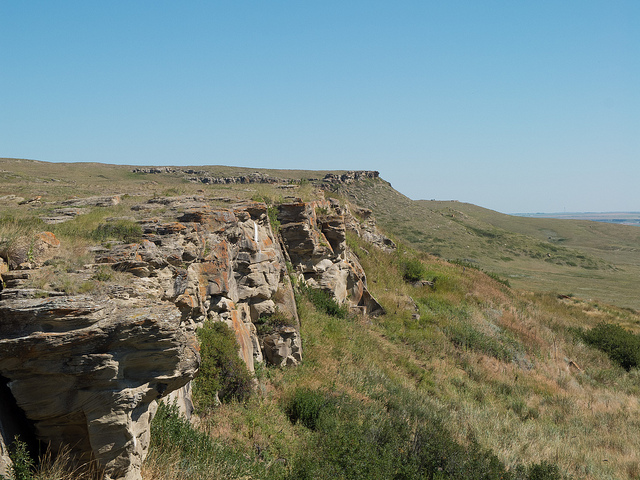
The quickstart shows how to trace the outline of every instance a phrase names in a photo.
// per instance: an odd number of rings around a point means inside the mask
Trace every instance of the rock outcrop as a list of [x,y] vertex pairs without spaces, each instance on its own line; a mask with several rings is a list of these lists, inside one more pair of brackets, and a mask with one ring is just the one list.
[[375,219],[372,215],[372,211],[370,209],[358,207],[352,207],[352,209],[348,209],[345,215],[346,228],[354,233],[367,242],[380,249],[387,252],[391,252],[395,250],[396,246],[394,242],[379,231],[376,225]]
[[[80,461],[96,461],[107,479],[140,480],[140,467],[149,446],[149,425],[159,400],[169,398],[176,401],[185,415],[191,415],[190,382],[199,367],[198,342],[194,331],[207,320],[224,322],[234,330],[241,356],[251,372],[258,361],[280,366],[293,366],[302,362],[302,347],[293,289],[287,268],[288,261],[301,282],[328,292],[340,303],[348,304],[353,310],[373,315],[384,312],[367,289],[365,272],[346,244],[346,229],[356,229],[360,235],[371,230],[335,201],[295,202],[279,205],[279,232],[273,233],[265,203],[245,202],[225,208],[212,208],[202,196],[154,198],[143,205],[137,205],[131,210],[153,216],[140,221],[143,239],[134,243],[120,243],[94,248],[95,262],[72,274],[86,280],[113,269],[127,280],[103,283],[98,290],[80,296],[26,287],[24,283],[43,261],[24,262],[5,273],[6,287],[0,294],[0,391],[23,412],[37,440],[56,449],[67,444]],[[56,238],[43,233],[38,239],[48,246],[42,249],[48,256],[58,247]],[[102,205],[112,197],[94,197],[85,202],[78,198],[72,205]],[[0,413],[0,433],[12,431],[2,417],[3,406]],[[0,460],[11,438],[5,436],[0,444]]]
[[6,242],[0,252],[0,256],[5,257],[0,260],[0,274],[3,270],[10,269],[30,269],[40,265],[55,255],[60,245],[60,243],[53,233],[46,231],[35,234],[31,237],[18,237],[12,241]]
[[0,306],[0,371],[16,403],[32,424],[37,438],[50,445],[54,452],[64,444],[83,462],[95,461],[105,470],[105,479],[139,479],[141,465],[149,444],[149,422],[154,413],[157,399],[187,383],[194,376],[199,364],[197,341],[194,334],[181,327],[181,313],[176,307],[165,303],[125,303],[106,298],[74,296],[53,298],[2,300]]
[[316,202],[296,202],[280,205],[278,218],[281,223],[281,233],[290,259],[294,268],[305,282],[312,287],[319,288],[328,292],[340,303],[346,303],[352,308],[371,315],[383,314],[382,306],[371,296],[367,288],[365,274],[356,257],[346,247],[346,229],[344,212],[337,202],[323,200]]

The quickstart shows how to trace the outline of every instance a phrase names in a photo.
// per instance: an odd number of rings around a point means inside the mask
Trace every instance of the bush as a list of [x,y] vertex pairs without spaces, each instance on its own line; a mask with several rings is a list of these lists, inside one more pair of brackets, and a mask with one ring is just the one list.
[[207,322],[197,332],[201,345],[201,363],[198,376],[194,379],[194,395],[200,407],[209,407],[216,404],[216,394],[222,402],[233,400],[246,401],[252,393],[252,377],[238,353],[239,347],[233,331],[224,322]]
[[301,286],[301,289],[317,309],[331,316],[345,319],[348,315],[348,306],[338,304],[330,293],[320,289],[313,288],[306,286]]
[[[16,436],[13,443],[10,447],[10,451],[9,456],[12,462],[10,467],[11,477],[12,480],[32,480],[34,477],[33,473],[34,469],[34,462],[29,453],[26,443],[20,440],[18,436]],[[0,474],[0,480],[5,478]]]
[[295,327],[296,325],[295,320],[288,316],[277,308],[273,314],[261,315],[254,323],[256,327],[257,334],[261,336],[269,334],[277,330],[278,328],[288,326]]
[[583,331],[578,332],[587,344],[593,346],[606,353],[610,359],[628,371],[632,368],[637,368],[640,364],[640,337],[617,324],[600,323],[590,330],[585,332]]
[[331,403],[330,399],[323,393],[319,391],[312,390],[305,388],[298,388],[286,406],[285,411],[290,421],[295,424],[299,422],[309,429],[314,430],[318,427],[321,414],[324,408],[325,412],[330,407]]
[[427,272],[423,264],[419,260],[415,259],[410,259],[412,260],[407,260],[402,263],[402,269],[403,277],[406,281],[411,282],[416,282],[421,280],[425,278]]
[[383,409],[374,405],[363,404],[345,395],[335,396],[329,393],[305,388],[296,390],[285,408],[292,422],[300,422],[314,431],[310,442],[294,461],[290,479],[402,479],[553,480],[561,478],[557,465],[545,463],[528,467],[521,465],[510,470],[492,453],[473,440],[464,445],[456,441],[436,415],[417,411],[397,395],[388,395],[390,403]]
[[283,469],[278,465],[269,465],[251,452],[242,450],[226,441],[215,440],[208,434],[193,427],[187,419],[181,416],[176,406],[160,403],[151,425],[151,442],[146,464],[154,466],[151,471],[158,474],[150,478],[192,480],[231,478],[278,478],[278,470]]
[[267,207],[267,212],[270,224],[274,234],[279,234],[281,227],[281,223],[278,218],[279,210],[277,206],[271,206]]
[[183,457],[192,459],[195,463],[200,456],[206,458],[212,454],[214,450],[211,437],[205,433],[194,429],[190,423],[185,417],[181,416],[176,405],[170,405],[160,402],[155,416],[151,424],[151,449],[164,449],[173,451],[178,450]]

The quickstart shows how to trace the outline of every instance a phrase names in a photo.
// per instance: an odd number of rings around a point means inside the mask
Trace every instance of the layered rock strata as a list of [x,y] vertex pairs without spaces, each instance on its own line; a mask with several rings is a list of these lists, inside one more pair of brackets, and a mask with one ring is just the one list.
[[[240,354],[250,371],[262,360],[278,366],[298,365],[303,359],[294,295],[287,268],[287,260],[302,282],[329,292],[338,302],[348,304],[352,309],[373,315],[382,313],[382,308],[368,292],[364,270],[346,245],[346,226],[358,221],[335,201],[293,202],[279,206],[280,233],[273,232],[265,203],[248,202],[225,208],[212,208],[203,197],[154,198],[131,209],[155,216],[139,221],[143,234],[139,242],[94,248],[96,262],[73,274],[89,280],[105,269],[121,272],[125,280],[105,281],[95,293],[73,295],[26,287],[29,277],[41,263],[22,262],[22,270],[3,273],[7,287],[0,295],[0,389],[12,398],[31,424],[38,440],[54,449],[67,444],[81,461],[96,461],[108,479],[140,480],[140,467],[149,445],[149,424],[160,399],[176,400],[185,415],[191,414],[190,383],[199,366],[198,345],[194,330],[206,320],[226,322],[235,332]],[[7,408],[0,407],[0,434],[11,430],[1,415]],[[0,457],[7,452],[0,440]]]
[[289,257],[294,268],[305,282],[312,287],[319,288],[328,292],[340,303],[346,303],[352,308],[370,315],[377,315],[384,312],[381,306],[368,291],[365,273],[357,259],[346,246],[346,229],[344,212],[337,202],[323,200],[316,202],[294,202],[280,205],[278,218],[281,223],[281,233]]
[[181,327],[181,314],[175,306],[164,303],[148,302],[144,305],[123,304],[112,299],[81,296],[55,298],[2,300],[0,305],[0,371],[16,403],[33,425],[37,438],[56,451],[63,445],[69,446],[80,462],[96,461],[105,471],[105,479],[139,479],[141,465],[149,444],[149,422],[155,410],[157,400],[167,393],[182,387],[194,376],[199,364],[197,341],[194,334]]

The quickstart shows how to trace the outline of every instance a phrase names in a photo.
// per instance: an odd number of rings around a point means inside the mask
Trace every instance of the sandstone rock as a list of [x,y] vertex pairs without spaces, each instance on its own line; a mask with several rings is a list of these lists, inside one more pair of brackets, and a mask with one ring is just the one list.
[[265,337],[263,341],[263,351],[265,356],[271,364],[278,366],[294,366],[299,364],[302,359],[302,353],[300,336],[298,330],[292,327],[282,327],[277,331]]
[[186,419],[190,420],[194,414],[195,411],[192,399],[192,382],[190,381],[183,386],[171,392],[160,400],[167,405],[176,405],[180,414],[184,416]]
[[[37,292],[24,290],[21,285],[30,272],[9,271],[2,276],[13,285],[0,302],[0,376],[5,378],[18,405],[34,425],[39,439],[52,442],[54,449],[69,442],[79,458],[95,457],[105,469],[106,478],[138,479],[140,464],[146,453],[149,427],[157,399],[170,395],[185,413],[191,410],[188,384],[198,366],[196,328],[207,318],[228,323],[233,329],[239,344],[239,354],[251,371],[255,363],[265,360],[281,365],[294,365],[302,361],[298,328],[286,327],[265,342],[270,354],[265,357],[252,318],[280,311],[298,325],[293,289],[286,272],[284,254],[270,227],[266,205],[248,201],[226,209],[213,209],[192,196],[163,202],[168,211],[142,222],[143,238],[140,242],[93,249],[96,265],[106,265],[129,274],[127,284],[101,286],[104,296],[32,298]],[[312,246],[319,261],[329,257],[338,260],[326,238],[314,223],[313,234],[320,243]],[[334,262],[329,260],[325,267],[333,268]]]
[[111,196],[97,196],[82,198],[74,198],[66,200],[61,202],[62,205],[68,206],[85,207],[89,206],[102,207],[106,207],[118,205],[120,203],[121,199],[119,195],[115,195]]
[[[281,223],[281,233],[290,258],[295,268],[302,274],[304,279],[310,286],[328,291],[340,303],[346,303],[353,308],[359,307],[369,312],[382,312],[382,308],[369,293],[366,286],[366,276],[356,257],[346,250],[346,227],[344,215],[330,212],[343,211],[336,201],[309,202],[296,202],[280,206],[278,217]],[[316,210],[326,212],[319,216],[316,215]]]
[[0,201],[12,202],[19,203],[23,202],[25,200],[24,197],[20,197],[13,194],[8,195],[0,196]]
[[47,260],[53,257],[61,244],[52,232],[41,232],[32,237],[21,237],[12,242],[11,244],[3,254],[11,270],[19,268],[26,269],[34,268],[41,265]]
[[362,179],[375,179],[379,178],[379,171],[350,171],[343,174],[334,174],[332,173],[326,174],[323,180],[326,184],[349,184],[353,183]]
[[63,223],[67,221],[71,220],[77,216],[85,214],[89,212],[89,209],[83,208],[59,208],[53,210],[50,215],[40,217],[45,223],[50,224],[54,224]]
[[346,250],[346,230],[344,216],[340,215],[322,215],[318,217],[318,222],[320,229],[331,246],[334,253],[339,255]]
[[79,459],[87,461],[92,455],[105,470],[105,478],[140,479],[140,467],[149,445],[149,422],[155,410],[156,400],[185,385],[194,375],[199,364],[196,337],[181,327],[181,315],[175,306],[168,304],[155,304],[134,308],[121,308],[106,299],[100,300],[87,297],[69,297],[58,299],[0,300],[0,375],[9,380],[8,385],[17,404],[34,426],[37,437],[55,451],[63,445],[68,445]]
[[[370,209],[356,207],[352,207],[353,212],[348,209],[345,216],[345,224],[347,229],[355,233],[361,238],[369,243],[382,250],[387,252],[391,252],[395,250],[396,246],[394,242],[380,232],[377,228],[375,220]],[[360,221],[357,217],[361,219]]]

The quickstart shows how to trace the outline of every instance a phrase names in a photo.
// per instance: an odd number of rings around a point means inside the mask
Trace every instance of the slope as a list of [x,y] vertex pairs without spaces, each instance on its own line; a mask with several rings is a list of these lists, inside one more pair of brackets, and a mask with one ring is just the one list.
[[341,186],[336,191],[352,201],[372,210],[380,225],[389,232],[416,248],[443,258],[461,261],[507,278],[514,287],[538,291],[553,291],[577,295],[585,299],[596,299],[635,309],[640,308],[640,298],[637,281],[640,275],[640,229],[634,227],[586,221],[518,217],[503,214],[472,205],[454,201],[413,201],[396,191],[384,180],[368,180]]

